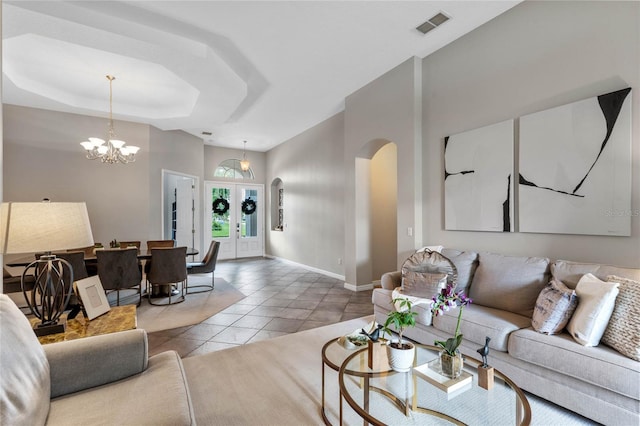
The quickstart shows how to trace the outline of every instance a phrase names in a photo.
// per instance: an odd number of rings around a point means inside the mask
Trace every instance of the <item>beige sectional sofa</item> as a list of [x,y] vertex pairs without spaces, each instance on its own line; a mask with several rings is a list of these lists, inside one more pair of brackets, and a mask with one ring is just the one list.
[[149,358],[146,332],[140,329],[45,345],[39,343],[26,317],[8,296],[0,294],[0,363],[2,370],[0,377],[0,425],[158,425],[162,424],[181,425],[192,425],[196,422],[181,359],[175,351],[167,351]]
[[[458,270],[458,290],[464,289],[474,302],[464,309],[461,330],[464,337],[461,349],[466,356],[477,357],[476,349],[484,345],[486,336],[491,337],[489,363],[510,377],[523,389],[603,424],[637,426],[640,422],[640,362],[633,360],[602,344],[595,347],[584,347],[565,331],[554,335],[541,334],[531,327],[531,320],[537,297],[552,276],[562,281],[568,288],[575,288],[583,274],[591,273],[604,281],[610,274],[640,281],[640,269],[621,268],[611,266],[527,257],[508,256],[492,253],[465,252],[446,248],[441,252],[453,262]],[[405,336],[418,342],[429,344],[452,336],[456,327],[457,309],[433,318],[427,308],[416,306],[419,313],[417,326],[406,331]],[[382,288],[375,289],[372,295],[376,320],[383,324],[389,311],[394,309],[391,302],[393,289],[401,285],[401,272],[389,272],[382,277]]]

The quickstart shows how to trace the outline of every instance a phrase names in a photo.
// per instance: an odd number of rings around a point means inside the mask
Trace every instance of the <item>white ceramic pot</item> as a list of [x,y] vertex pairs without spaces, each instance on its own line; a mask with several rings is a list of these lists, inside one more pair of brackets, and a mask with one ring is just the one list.
[[389,362],[390,367],[395,371],[400,372],[406,372],[410,371],[413,365],[414,358],[415,354],[415,347],[412,343],[406,342],[403,344],[411,346],[407,349],[399,349],[392,346],[390,341],[387,345],[387,354]]

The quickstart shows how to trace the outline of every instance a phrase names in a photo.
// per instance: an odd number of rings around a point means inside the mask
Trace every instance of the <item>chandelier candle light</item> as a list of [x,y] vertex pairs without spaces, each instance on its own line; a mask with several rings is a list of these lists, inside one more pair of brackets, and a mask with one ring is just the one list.
[[87,158],[92,160],[100,158],[103,163],[111,164],[120,163],[126,164],[135,161],[135,154],[139,151],[139,147],[131,145],[125,146],[125,142],[121,140],[115,139],[115,133],[112,114],[112,83],[115,77],[110,75],[105,76],[109,81],[109,116],[108,139],[106,142],[102,139],[95,137],[91,137],[86,141],[80,143],[87,153]]

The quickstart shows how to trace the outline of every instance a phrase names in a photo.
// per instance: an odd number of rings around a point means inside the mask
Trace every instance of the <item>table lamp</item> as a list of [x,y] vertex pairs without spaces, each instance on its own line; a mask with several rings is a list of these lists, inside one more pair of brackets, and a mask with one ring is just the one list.
[[[12,202],[2,203],[0,210],[0,254],[17,254],[41,252],[46,253],[27,266],[22,275],[22,290],[30,310],[41,321],[33,327],[35,334],[39,336],[62,332],[65,330],[65,323],[60,318],[72,294],[73,270],[68,262],[50,253],[55,250],[62,250],[74,247],[86,247],[94,244],[91,228],[85,203],[45,202]],[[25,278],[33,267],[35,282],[30,296],[28,296],[25,284]],[[65,276],[64,265],[70,276]]]

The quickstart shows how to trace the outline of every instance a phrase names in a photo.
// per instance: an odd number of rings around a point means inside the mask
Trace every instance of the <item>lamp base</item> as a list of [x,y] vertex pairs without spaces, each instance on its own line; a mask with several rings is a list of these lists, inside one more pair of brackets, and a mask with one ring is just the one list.
[[57,323],[53,324],[45,324],[47,325],[39,324],[35,324],[33,327],[34,332],[38,337],[47,335],[60,333],[64,333],[66,328],[66,319],[60,319]]

